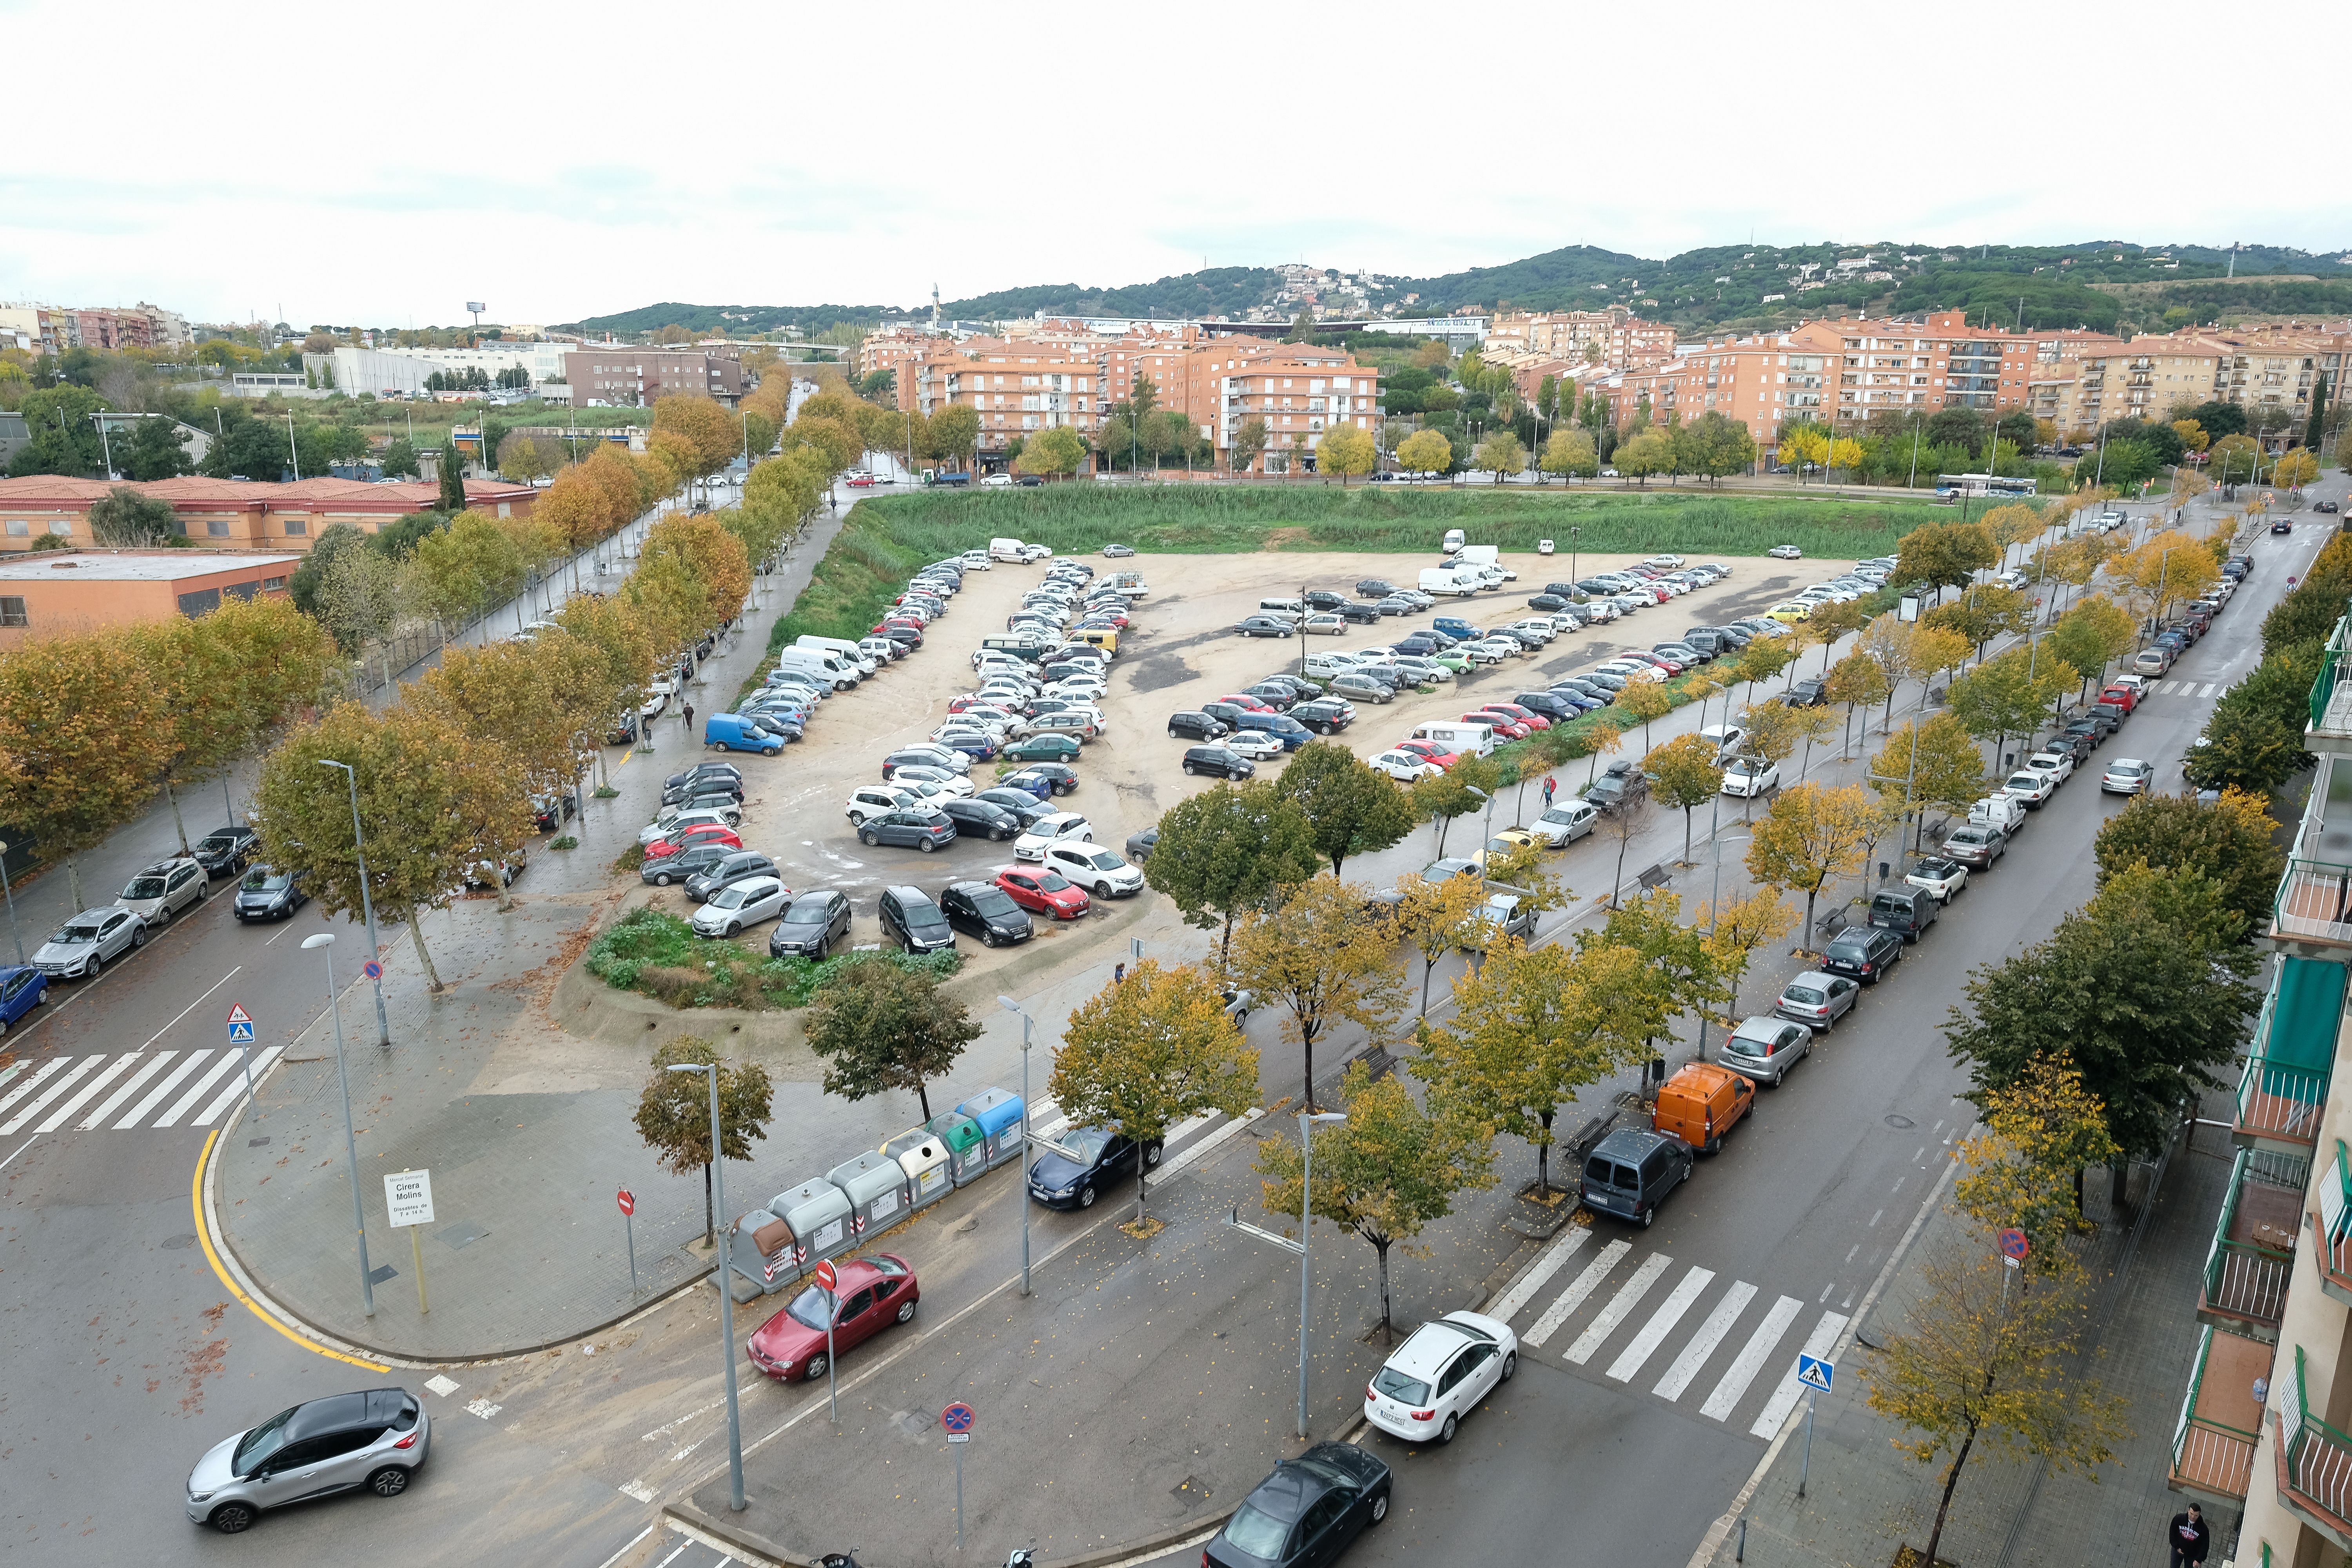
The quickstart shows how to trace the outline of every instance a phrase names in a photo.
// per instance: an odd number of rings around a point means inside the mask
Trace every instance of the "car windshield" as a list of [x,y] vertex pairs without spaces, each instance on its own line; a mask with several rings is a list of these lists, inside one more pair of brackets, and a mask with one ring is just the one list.
[[1089,1163],[1098,1158],[1112,1136],[1108,1130],[1097,1128],[1086,1128],[1073,1131],[1061,1140],[1065,1146],[1080,1155]]
[[165,891],[165,879],[159,876],[138,878],[126,888],[122,896],[127,900],[151,900],[162,898]]
[[1097,869],[1108,870],[1121,868],[1123,862],[1117,854],[1105,850],[1097,853],[1088,858],[1089,863]]
[[1009,917],[1019,912],[1008,895],[1000,890],[991,889],[973,895],[971,901],[973,911],[983,918]]
[[1047,892],[1055,892],[1068,889],[1072,885],[1056,873],[1047,871],[1040,874],[1037,884],[1041,890]]
[[1237,1552],[1271,1563],[1282,1557],[1289,1526],[1245,1501],[1229,1521],[1224,1531],[1225,1539]]
[[709,900],[709,907],[721,910],[732,910],[740,908],[748,895],[748,889],[741,884],[722,889]]
[[251,1429],[240,1439],[233,1454],[232,1469],[240,1477],[248,1475],[285,1444],[284,1427],[299,1406],[281,1411],[266,1422]]
[[1382,1368],[1373,1380],[1373,1386],[1379,1393],[1409,1405],[1418,1405],[1428,1396],[1430,1385],[1391,1366]]
[[99,935],[99,927],[94,923],[75,922],[61,929],[49,939],[53,943],[65,944],[74,944],[94,942]]
[[829,918],[830,911],[827,900],[811,899],[794,904],[784,915],[782,923],[824,923]]
[[233,836],[225,834],[218,834],[205,837],[197,845],[198,850],[210,851],[225,851],[234,847],[236,841]]
[[1825,994],[1815,988],[1792,984],[1783,992],[1784,1000],[1807,1005],[1819,1005],[1825,1000]]
[[803,1325],[822,1331],[829,1326],[827,1315],[825,1294],[820,1288],[812,1286],[797,1296],[786,1310],[793,1319]]
[[240,885],[245,891],[270,891],[282,890],[290,885],[292,879],[290,874],[281,873],[257,867],[247,875]]
[[1983,844],[1987,841],[1984,834],[1976,829],[1965,829],[1953,835],[1949,842],[1965,846],[1975,846]]

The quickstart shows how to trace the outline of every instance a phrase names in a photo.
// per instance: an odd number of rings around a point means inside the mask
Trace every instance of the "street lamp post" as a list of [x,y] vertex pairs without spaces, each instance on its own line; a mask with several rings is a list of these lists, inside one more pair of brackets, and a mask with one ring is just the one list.
[[1027,1155],[1030,1139],[1029,1121],[1030,1098],[1029,1062],[1033,1034],[1033,1019],[1016,1000],[1001,994],[997,999],[1002,1006],[1020,1016],[1022,1022],[1022,1060],[1021,1132],[1024,1167],[1016,1184],[1020,1191],[1022,1272],[1020,1292],[1024,1297],[1032,1294],[1031,1279],[1030,1200],[1027,1184]]
[[1569,530],[1571,542],[1571,563],[1570,581],[1572,584],[1577,577],[1577,563],[1580,532],[1580,525],[1571,525]]
[[11,931],[20,967],[27,963],[13,905],[13,892],[8,884],[5,861],[9,847],[5,841],[0,841],[0,898],[5,898]]
[[362,900],[363,920],[370,937],[371,957],[377,966],[377,973],[372,979],[380,1032],[379,1046],[390,1046],[388,1020],[383,996],[381,972],[382,947],[373,917],[363,847],[363,841],[356,787],[356,771],[349,764],[328,759],[320,759],[319,764],[339,769],[346,773],[354,826],[354,841]]
[[[716,1278],[720,1304],[723,1380],[728,1417],[731,1491],[730,1506],[731,1511],[743,1511],[746,1506],[742,1461],[742,1451],[732,1335],[732,1298],[728,1276],[732,1231],[719,1250]],[[668,1070],[679,1073],[695,1073],[706,1076],[709,1089],[711,1163],[717,1211],[723,1215],[725,1207],[717,1063],[672,1065]]]
[[1238,1219],[1237,1205],[1229,1210],[1228,1226],[1300,1256],[1301,1263],[1301,1314],[1299,1331],[1299,1370],[1296,1422],[1297,1436],[1303,1440],[1308,1436],[1307,1387],[1311,1269],[1308,1243],[1312,1220],[1311,1135],[1315,1124],[1343,1122],[1349,1119],[1344,1112],[1298,1112],[1303,1151],[1301,1234],[1297,1241]]
[[302,948],[320,950],[326,962],[327,985],[336,1039],[339,1079],[341,1089],[359,1264],[364,1314],[372,1318],[374,1311],[371,1270],[368,1258],[351,1102],[339,1005],[334,982],[331,950],[335,938],[332,932],[320,932],[303,940]]

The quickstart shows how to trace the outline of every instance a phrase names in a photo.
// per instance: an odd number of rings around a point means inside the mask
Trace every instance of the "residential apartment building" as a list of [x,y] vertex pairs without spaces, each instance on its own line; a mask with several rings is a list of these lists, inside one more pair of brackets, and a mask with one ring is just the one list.
[[2029,412],[2056,426],[2062,442],[2091,438],[2104,422],[2123,417],[2164,423],[2177,405],[2202,403],[2210,398],[2222,359],[2220,346],[2190,339],[2161,336],[2137,338],[2095,352],[2034,365],[2029,374]]
[[1170,373],[1160,395],[1160,405],[1183,411],[1213,446],[1218,466],[1231,467],[1234,435],[1252,418],[1264,418],[1268,439],[1255,469],[1269,473],[1296,472],[1313,468],[1312,453],[1328,431],[1349,425],[1378,437],[1381,425],[1378,367],[1360,364],[1345,350],[1295,343],[1259,343],[1242,337],[1199,342],[1181,351],[1141,351],[1146,370]]
[[[2341,371],[2352,337],[2343,333],[2265,331],[2242,332],[2207,331],[2199,337],[2212,345],[2218,358],[2210,399],[2240,405],[2249,411],[2250,424],[2298,439],[2306,423],[2318,377],[2326,376],[2332,398],[2340,395]],[[2250,417],[2258,414],[2267,416],[2257,421]]]
[[0,345],[59,355],[72,347],[115,351],[129,349],[165,350],[186,346],[194,341],[185,317],[143,302],[133,307],[60,309],[34,303],[0,304]]
[[1832,355],[1802,352],[1789,334],[1723,342],[1685,353],[1685,357],[1611,374],[1590,388],[1611,407],[1612,421],[1622,426],[1645,405],[1652,423],[1688,422],[1712,411],[1747,425],[1760,451],[1770,449],[1784,419],[1823,419],[1824,398],[1832,395]]
[[1990,418],[2028,405],[2032,373],[2040,353],[2037,340],[2028,335],[1967,326],[1963,311],[1939,311],[1911,319],[1836,319],[1806,322],[1787,335],[1791,347],[1823,361],[1822,418],[1833,424],[1862,424],[1874,414],[1888,411],[1937,413],[1947,407],[1972,407]]
[[899,406],[931,416],[956,403],[971,407],[980,415],[978,454],[982,462],[1001,461],[1007,444],[1015,437],[1058,426],[1073,426],[1092,446],[1107,411],[1106,369],[1099,353],[1086,349],[975,337],[961,343],[935,343],[911,362],[911,374],[901,369],[897,386]]
[[951,342],[947,336],[926,330],[905,327],[891,327],[869,333],[860,342],[855,356],[856,375],[861,379],[881,370],[896,370],[902,364],[910,363],[930,349]]
[[562,354],[563,378],[572,387],[572,401],[578,406],[645,406],[668,393],[700,393],[732,407],[745,391],[740,348],[646,348],[608,343],[571,349]]
[[1489,353],[1529,352],[1553,357],[1592,361],[1614,371],[1672,360],[1675,352],[1675,330],[1670,325],[1644,321],[1621,306],[1596,311],[1506,312],[1497,314],[1487,321],[1485,347]]
[[2186,1390],[2173,1428],[2168,1484],[2216,1510],[2214,1562],[2229,1560],[2230,1516],[2238,1513],[2234,1561],[2242,1568],[2317,1568],[2352,1552],[2352,1071],[2338,1083],[2352,928],[2344,889],[2352,882],[2352,636],[2339,620],[2312,697],[2305,745],[2320,759],[2269,925],[2257,941],[2279,955],[2243,1066],[2231,1120],[2232,1173],[2207,1255],[2196,1313],[2202,1325],[2185,1369]]
[[[129,484],[131,488],[173,505],[178,532],[209,549],[304,552],[328,525],[346,521],[372,534],[388,521],[439,507],[438,486],[431,482],[380,483],[327,478],[281,483],[189,477]],[[119,485],[49,475],[0,479],[0,552],[30,551],[35,538],[46,534],[68,539],[79,549],[97,545],[88,517],[89,507]],[[526,515],[541,492],[530,486],[469,479],[464,485],[468,508],[503,518]]]

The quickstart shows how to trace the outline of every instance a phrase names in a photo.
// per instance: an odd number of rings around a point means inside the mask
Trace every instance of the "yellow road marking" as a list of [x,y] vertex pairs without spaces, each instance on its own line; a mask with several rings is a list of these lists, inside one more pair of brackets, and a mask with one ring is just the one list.
[[372,1362],[329,1348],[303,1336],[257,1303],[230,1276],[215,1250],[205,1222],[201,1194],[204,1175],[221,1130],[215,1128],[209,1131],[192,1180],[192,1207],[198,1237],[210,1265],[222,1284],[263,1322],[304,1349],[338,1361],[380,1373],[390,1370],[388,1364]]

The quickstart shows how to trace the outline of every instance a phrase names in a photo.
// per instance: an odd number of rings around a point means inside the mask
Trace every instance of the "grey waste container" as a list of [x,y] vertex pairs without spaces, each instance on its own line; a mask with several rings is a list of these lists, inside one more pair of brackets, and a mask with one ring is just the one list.
[[893,1138],[883,1144],[881,1153],[896,1160],[908,1178],[910,1206],[916,1210],[945,1195],[951,1188],[949,1151],[944,1140],[919,1126]]
[[793,1262],[803,1273],[817,1261],[848,1250],[856,1239],[850,1225],[852,1206],[848,1196],[828,1181],[814,1178],[770,1200],[769,1212],[788,1223],[794,1236]]
[[957,1112],[972,1120],[981,1131],[985,1145],[987,1164],[991,1169],[1019,1158],[1022,1151],[1023,1103],[1020,1097],[1003,1089],[991,1088],[954,1107]]
[[825,1179],[842,1191],[851,1203],[851,1229],[860,1238],[889,1229],[910,1211],[910,1182],[907,1173],[898,1161],[878,1152],[866,1152],[828,1173]]
[[986,1141],[977,1122],[968,1116],[950,1110],[934,1117],[928,1125],[933,1132],[944,1140],[950,1155],[950,1175],[959,1187],[984,1173],[989,1164]]
[[766,1210],[755,1210],[740,1217],[730,1229],[730,1264],[731,1271],[763,1293],[772,1293],[797,1281],[801,1273],[792,1258],[797,1242],[793,1227],[784,1220]]

